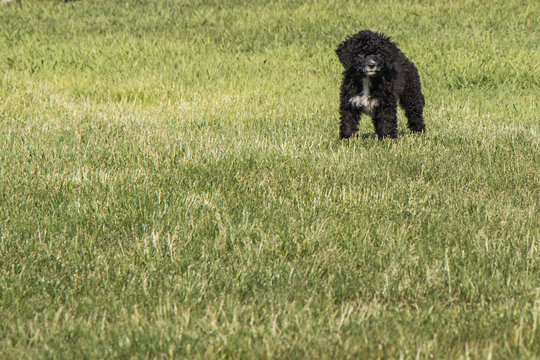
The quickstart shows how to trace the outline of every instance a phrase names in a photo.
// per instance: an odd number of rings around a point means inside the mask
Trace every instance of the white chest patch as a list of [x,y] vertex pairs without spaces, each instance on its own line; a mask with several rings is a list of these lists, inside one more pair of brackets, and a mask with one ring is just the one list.
[[366,113],[371,116],[373,116],[374,110],[378,105],[378,100],[370,97],[370,89],[371,83],[370,79],[367,77],[363,79],[363,86],[362,93],[353,97],[348,100],[354,106],[362,109]]

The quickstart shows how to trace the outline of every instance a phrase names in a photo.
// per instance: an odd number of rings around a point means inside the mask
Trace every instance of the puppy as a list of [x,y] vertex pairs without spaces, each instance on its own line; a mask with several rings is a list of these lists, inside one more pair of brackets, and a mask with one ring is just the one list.
[[372,119],[378,139],[397,137],[397,108],[398,102],[402,107],[408,120],[408,128],[414,132],[425,132],[423,113],[425,102],[421,89],[421,84],[417,69],[413,63],[407,58],[389,38],[382,34],[364,30],[347,38],[336,48],[336,53],[344,68],[343,77],[340,93],[340,139],[350,138],[357,131],[361,114],[368,114]]

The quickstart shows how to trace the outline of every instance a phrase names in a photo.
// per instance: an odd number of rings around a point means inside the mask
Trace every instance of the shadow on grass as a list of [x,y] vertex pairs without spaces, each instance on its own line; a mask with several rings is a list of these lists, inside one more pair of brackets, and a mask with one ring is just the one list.
[[[368,140],[374,140],[372,139],[378,140],[378,138],[375,132],[366,132],[366,133],[353,135],[349,140],[355,140],[359,139]],[[421,136],[424,134],[414,133],[406,129],[402,129],[404,130],[398,130],[398,136],[396,139],[386,138],[381,141],[385,141],[392,140],[397,140],[402,137],[411,136]]]

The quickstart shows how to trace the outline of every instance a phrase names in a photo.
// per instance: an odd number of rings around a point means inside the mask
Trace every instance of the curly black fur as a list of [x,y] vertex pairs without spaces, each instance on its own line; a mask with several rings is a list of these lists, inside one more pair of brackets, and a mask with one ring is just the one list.
[[363,30],[354,35],[349,37],[337,48],[336,53],[344,67],[343,78],[340,94],[340,139],[349,138],[358,130],[358,123],[362,113],[369,114],[372,118],[376,133],[380,140],[385,137],[397,138],[397,107],[398,101],[404,110],[407,118],[409,129],[414,132],[425,132],[425,127],[423,117],[424,98],[421,89],[420,78],[416,67],[398,48],[389,38],[382,34],[372,32],[368,30]]

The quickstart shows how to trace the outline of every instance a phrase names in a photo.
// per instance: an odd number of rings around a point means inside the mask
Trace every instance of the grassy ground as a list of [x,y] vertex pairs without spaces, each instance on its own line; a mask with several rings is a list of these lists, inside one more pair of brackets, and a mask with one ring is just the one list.
[[[499,359],[540,357],[540,214],[539,33],[540,4],[534,0],[341,2],[335,1],[79,1],[30,1],[0,8],[0,358],[396,358]],[[409,136],[402,114],[398,141],[377,141],[368,118],[361,125],[359,139],[338,142],[338,92],[341,69],[333,50],[344,37],[366,27],[390,35],[419,68],[427,102],[425,136]]]

